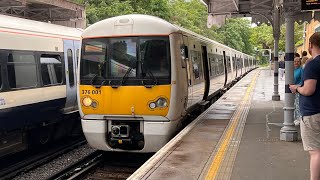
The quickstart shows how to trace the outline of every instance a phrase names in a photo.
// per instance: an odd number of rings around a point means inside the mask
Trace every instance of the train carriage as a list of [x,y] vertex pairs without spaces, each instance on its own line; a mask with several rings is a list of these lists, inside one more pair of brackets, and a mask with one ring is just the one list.
[[[80,37],[82,30],[13,17],[0,15],[0,121],[0,156],[26,149],[32,144],[45,143],[52,138],[60,136],[63,130],[68,131],[67,127],[68,121],[63,122],[65,114],[69,114],[78,113],[76,98],[76,58],[78,57],[80,46]],[[59,129],[57,124],[60,124]]]
[[[78,101],[83,131],[90,145],[94,148],[109,151],[155,152],[163,146],[181,126],[182,121],[188,113],[209,102],[224,89],[234,82],[236,65],[239,71],[239,77],[245,73],[244,63],[243,54],[228,47],[156,17],[145,15],[125,15],[104,20],[92,25],[85,30],[82,35],[81,55],[79,68]],[[233,57],[236,53],[237,60],[236,64]],[[115,62],[122,66],[114,66]]]

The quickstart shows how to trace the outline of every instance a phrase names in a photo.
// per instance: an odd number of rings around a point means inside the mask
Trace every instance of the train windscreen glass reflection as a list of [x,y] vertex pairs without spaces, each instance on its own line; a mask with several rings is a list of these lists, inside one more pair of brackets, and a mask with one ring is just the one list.
[[80,74],[81,84],[90,84],[94,78],[98,77],[101,79],[110,80],[128,78],[128,81],[133,81],[146,78],[161,79],[170,79],[170,64],[169,41],[168,37],[129,37],[124,38],[112,38],[90,39],[84,39],[82,47],[81,64]]

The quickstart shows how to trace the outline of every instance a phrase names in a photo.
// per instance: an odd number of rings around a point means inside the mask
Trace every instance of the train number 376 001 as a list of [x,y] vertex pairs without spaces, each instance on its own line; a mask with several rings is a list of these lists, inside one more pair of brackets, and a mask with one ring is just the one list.
[[93,94],[93,95],[97,94],[101,94],[101,90],[82,90],[82,94]]

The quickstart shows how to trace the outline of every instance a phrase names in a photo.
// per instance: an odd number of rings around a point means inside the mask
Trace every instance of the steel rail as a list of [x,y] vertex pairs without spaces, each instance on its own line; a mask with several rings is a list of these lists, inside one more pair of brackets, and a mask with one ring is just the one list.
[[0,175],[1,179],[10,179],[14,177],[23,172],[26,172],[35,169],[40,166],[56,158],[61,155],[87,143],[85,139],[81,138],[80,140],[75,141],[70,144],[68,144],[46,152],[44,153],[34,155],[27,159],[9,166],[9,167],[0,171]]

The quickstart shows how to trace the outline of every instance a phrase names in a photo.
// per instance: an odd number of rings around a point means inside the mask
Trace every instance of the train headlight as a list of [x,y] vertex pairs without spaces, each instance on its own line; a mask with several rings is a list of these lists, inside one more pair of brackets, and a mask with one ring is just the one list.
[[96,108],[97,108],[98,104],[96,101],[94,101],[91,103],[91,107]]
[[89,97],[84,97],[82,100],[82,104],[87,107],[91,106],[92,102],[93,102],[91,98]]
[[152,109],[156,108],[156,103],[152,102],[149,104],[150,109],[151,108]]
[[167,100],[164,98],[160,97],[156,102],[156,106],[159,107],[166,107],[167,105]]

